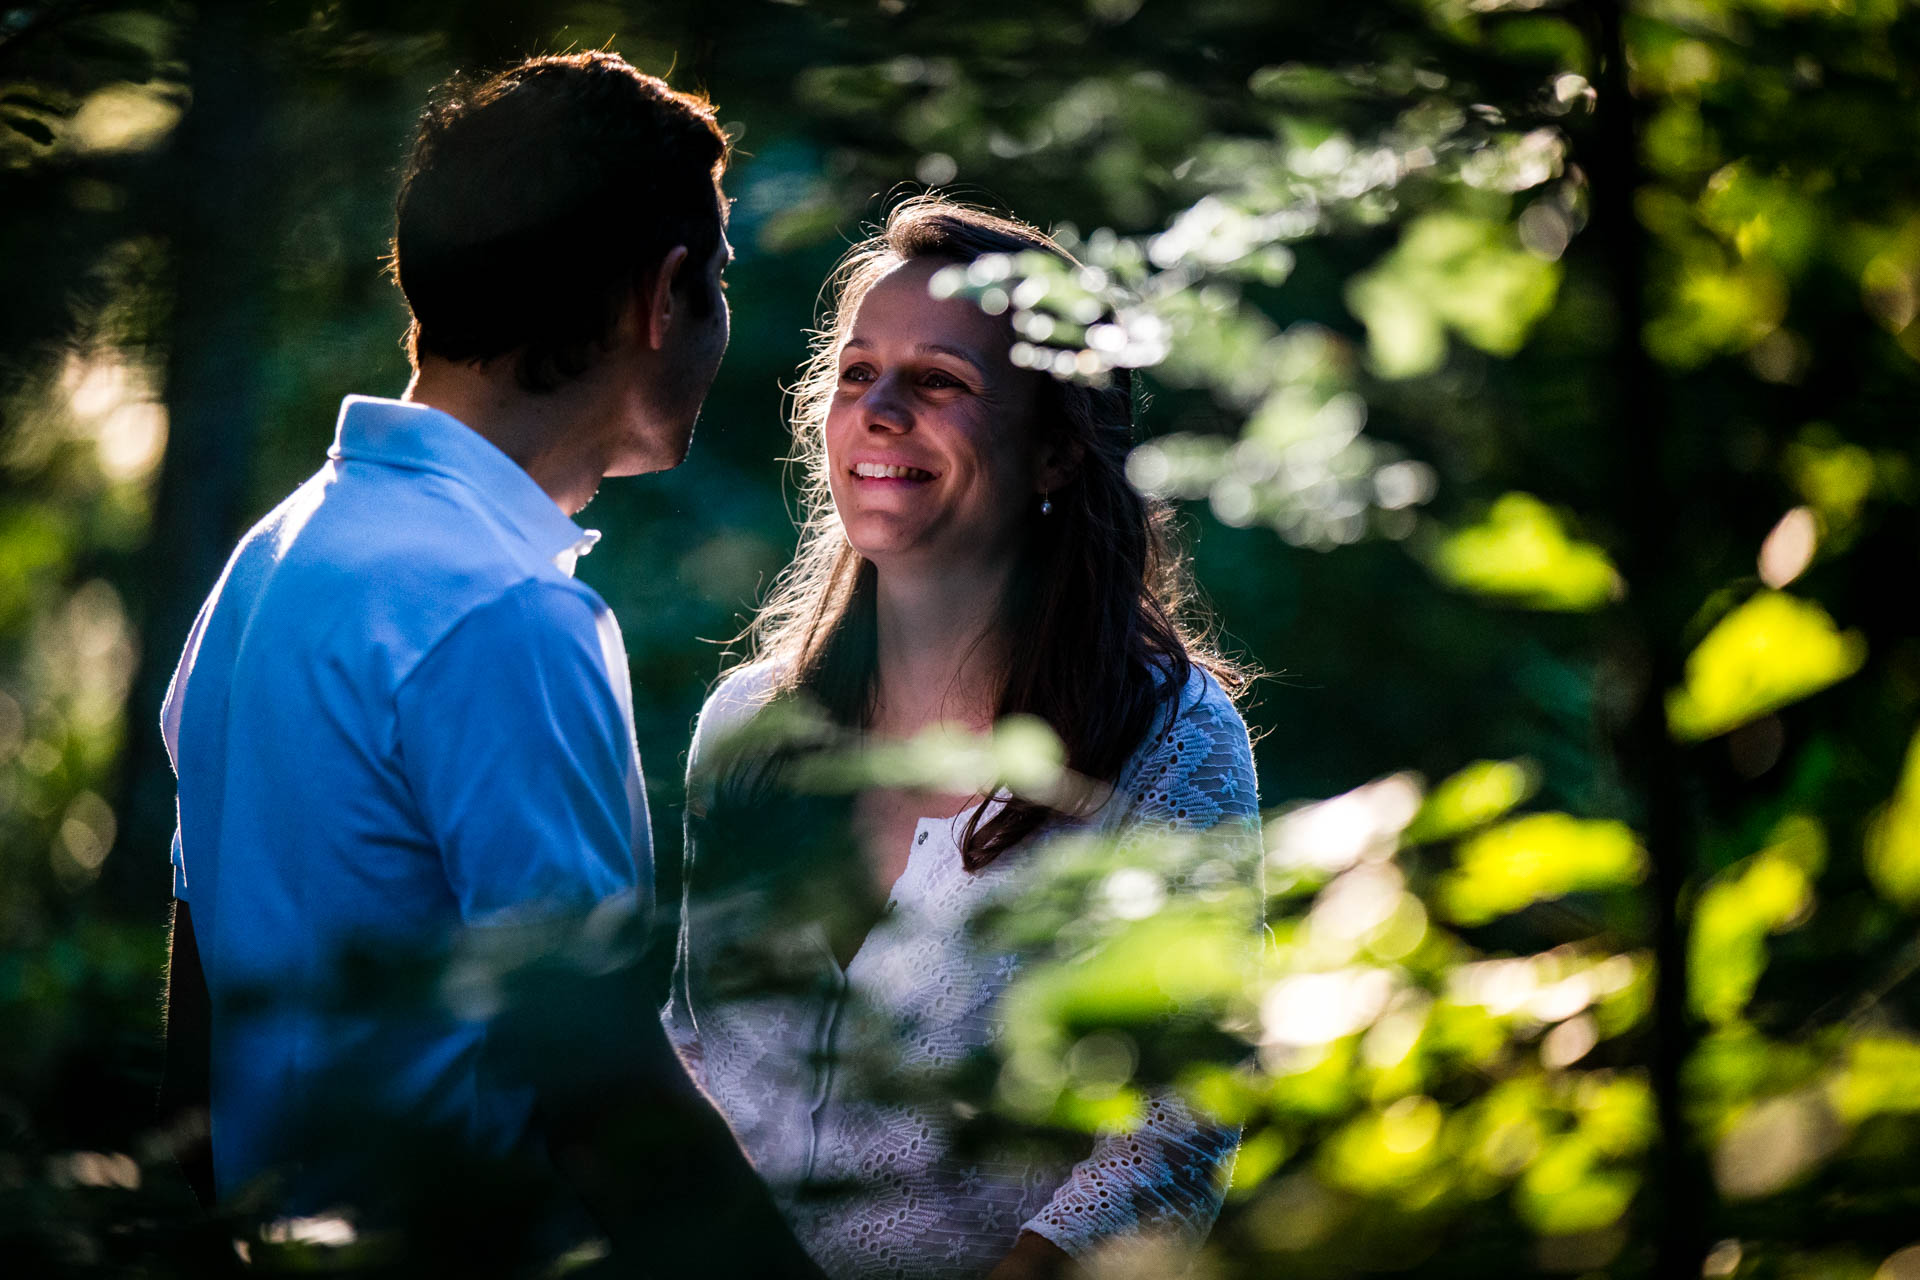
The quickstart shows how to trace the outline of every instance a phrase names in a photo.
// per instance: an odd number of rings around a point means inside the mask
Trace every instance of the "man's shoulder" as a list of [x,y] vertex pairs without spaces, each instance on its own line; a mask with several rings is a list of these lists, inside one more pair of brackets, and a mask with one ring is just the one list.
[[396,679],[471,615],[513,597],[517,613],[529,617],[542,610],[570,623],[588,622],[605,607],[597,594],[536,552],[459,483],[430,473],[352,469],[330,463],[259,522],[237,548],[226,588],[238,592],[247,611],[273,620],[271,628],[326,648],[371,647],[384,653]]

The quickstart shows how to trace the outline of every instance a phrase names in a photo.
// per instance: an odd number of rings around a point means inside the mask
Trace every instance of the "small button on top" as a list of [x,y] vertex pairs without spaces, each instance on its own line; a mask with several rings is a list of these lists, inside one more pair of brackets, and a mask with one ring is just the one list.
[[924,844],[927,837],[927,832],[924,829],[917,834],[916,840],[916,844]]

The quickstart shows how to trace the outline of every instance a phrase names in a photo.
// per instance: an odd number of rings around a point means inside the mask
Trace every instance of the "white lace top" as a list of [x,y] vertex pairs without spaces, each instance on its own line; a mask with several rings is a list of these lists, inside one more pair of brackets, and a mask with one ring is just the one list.
[[[909,860],[879,919],[842,973],[821,934],[807,958],[819,980],[802,989],[727,1000],[703,998],[703,979],[728,925],[702,908],[698,850],[689,838],[685,909],[672,991],[662,1017],[689,1070],[720,1108],[813,1258],[834,1278],[980,1278],[1005,1256],[1025,1229],[1078,1256],[1109,1239],[1147,1230],[1197,1244],[1217,1216],[1238,1132],[1202,1124],[1175,1096],[1155,1094],[1138,1129],[1093,1138],[1079,1162],[1036,1163],[1031,1155],[955,1150],[953,1107],[869,1086],[872,1080],[940,1072],[986,1047],[994,1039],[994,1005],[1018,969],[1018,957],[985,953],[966,927],[969,917],[1035,850],[1010,848],[978,873],[965,871],[958,843],[970,813],[918,821]],[[1122,768],[1112,799],[1085,825],[1109,833],[1156,827],[1210,828],[1224,823],[1253,824],[1259,814],[1246,725],[1218,685],[1197,667],[1186,688]],[[696,732],[689,773],[697,771],[702,752],[758,709],[772,680],[766,668],[734,672],[707,700]],[[852,1187],[851,1194],[807,1195],[806,1187]],[[1248,876],[1257,876],[1258,854],[1245,860]],[[880,1075],[860,1075],[878,1056]]]

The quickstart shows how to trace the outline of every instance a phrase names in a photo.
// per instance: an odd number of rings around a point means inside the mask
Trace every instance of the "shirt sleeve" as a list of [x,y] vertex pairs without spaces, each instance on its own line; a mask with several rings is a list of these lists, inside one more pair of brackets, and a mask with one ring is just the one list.
[[[162,741],[172,770],[178,777],[180,754],[179,742],[185,687],[206,631],[219,590],[217,586],[198,611],[162,703],[160,718]],[[176,786],[176,824],[170,846],[170,860],[174,899],[186,902],[188,881],[179,817]],[[225,585],[225,573],[219,585]]]
[[623,651],[603,605],[565,587],[531,578],[464,616],[405,677],[395,701],[401,765],[441,859],[464,922],[482,924],[520,910],[580,910],[615,895],[638,892],[652,880],[645,811],[630,715],[617,690],[625,688]]
[[[1150,1094],[1143,1122],[1132,1132],[1102,1135],[1046,1205],[1022,1226],[1078,1258],[1109,1239],[1151,1235],[1196,1248],[1218,1217],[1238,1143],[1238,1128],[1205,1123],[1171,1091]],[[1217,830],[1234,865],[1257,887],[1260,874],[1259,810],[1250,742],[1244,722],[1219,687],[1198,672],[1188,691],[1158,727],[1158,735],[1122,776],[1119,786],[1128,807],[1115,834],[1125,844],[1168,830]],[[1249,953],[1260,934],[1260,920],[1250,920]]]
[[173,897],[179,901],[189,901],[186,874],[182,850],[180,825],[176,819],[176,826],[171,840],[170,851],[173,886]]

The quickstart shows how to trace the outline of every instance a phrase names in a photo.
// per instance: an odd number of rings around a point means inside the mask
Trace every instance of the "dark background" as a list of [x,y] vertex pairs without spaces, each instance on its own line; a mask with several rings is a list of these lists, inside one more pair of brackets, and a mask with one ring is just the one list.
[[[607,536],[580,568],[626,630],[664,903],[674,902],[684,753],[694,712],[794,539],[781,389],[803,358],[821,279],[891,200],[933,184],[1047,226],[1150,236],[1207,197],[1244,216],[1311,207],[1308,229],[1284,235],[1291,271],[1255,269],[1229,218],[1185,253],[1192,279],[1174,359],[1152,377],[1141,431],[1206,459],[1181,514],[1198,577],[1231,647],[1268,672],[1247,701],[1266,808],[1333,795],[1401,769],[1438,781],[1479,758],[1528,760],[1535,808],[1627,823],[1651,854],[1645,878],[1477,928],[1424,974],[1434,991],[1470,959],[1575,944],[1633,956],[1656,977],[1586,1067],[1643,1088],[1652,1137],[1601,1151],[1558,1184],[1524,1160],[1475,1196],[1420,1201],[1421,1170],[1370,1189],[1328,1165],[1323,1146],[1395,1099],[1357,1074],[1332,1113],[1270,1100],[1286,1153],[1247,1181],[1278,1189],[1230,1211],[1220,1266],[1288,1265],[1303,1275],[1449,1266],[1447,1248],[1478,1234],[1471,1266],[1526,1270],[1747,1274],[1870,1274],[1912,1235],[1911,1107],[1920,1067],[1896,1052],[1860,1085],[1862,1042],[1912,1052],[1916,808],[1892,807],[1920,699],[1920,641],[1914,633],[1914,359],[1920,352],[1917,23],[1891,0],[1828,9],[1776,0],[1521,5],[1367,1],[1333,8],[1252,0],[652,4],[25,4],[0,12],[0,975],[0,1239],[31,1239],[76,1272],[115,1261],[115,1228],[184,1211],[147,1113],[155,1078],[172,783],[154,721],[186,628],[238,535],[321,463],[341,395],[403,389],[402,302],[380,266],[413,114],[441,78],[539,52],[601,46],[713,98],[735,143],[731,346],[684,467],[608,484],[580,519]],[[1710,628],[1763,589],[1754,559],[1776,521],[1798,507],[1819,531],[1811,567],[1789,587],[1865,642],[1859,673],[1820,672],[1819,636],[1759,633],[1727,733],[1693,746],[1669,736],[1661,704]],[[1347,480],[1411,459],[1434,492],[1399,512],[1284,491],[1260,465],[1261,403],[1293,384],[1364,400],[1366,455]],[[1537,495],[1563,544],[1497,543],[1461,572],[1444,550],[1513,491]],[[1770,899],[1744,877],[1791,816],[1817,824],[1825,854]],[[1464,1136],[1503,1064],[1417,1081]],[[1747,1132],[1800,1161],[1753,1192],[1713,1160]],[[1334,1229],[1287,1234],[1326,1202],[1413,1245],[1381,1253]],[[1627,1179],[1626,1210],[1558,1220],[1549,1208],[1604,1175]],[[1439,903],[1452,852],[1408,853],[1409,893]],[[1569,544],[1604,550],[1625,589],[1582,593]],[[1347,185],[1375,147],[1412,152],[1434,152],[1384,183]],[[1759,955],[1732,1015],[1709,1013],[1699,991]],[[1543,1133],[1591,1137],[1574,1104],[1540,1103]],[[1396,322],[1438,333],[1436,351],[1394,356]],[[1715,884],[1736,943],[1698,931]],[[1322,358],[1289,366],[1278,334],[1325,341]],[[1502,1027],[1529,1064],[1542,1024]]]

